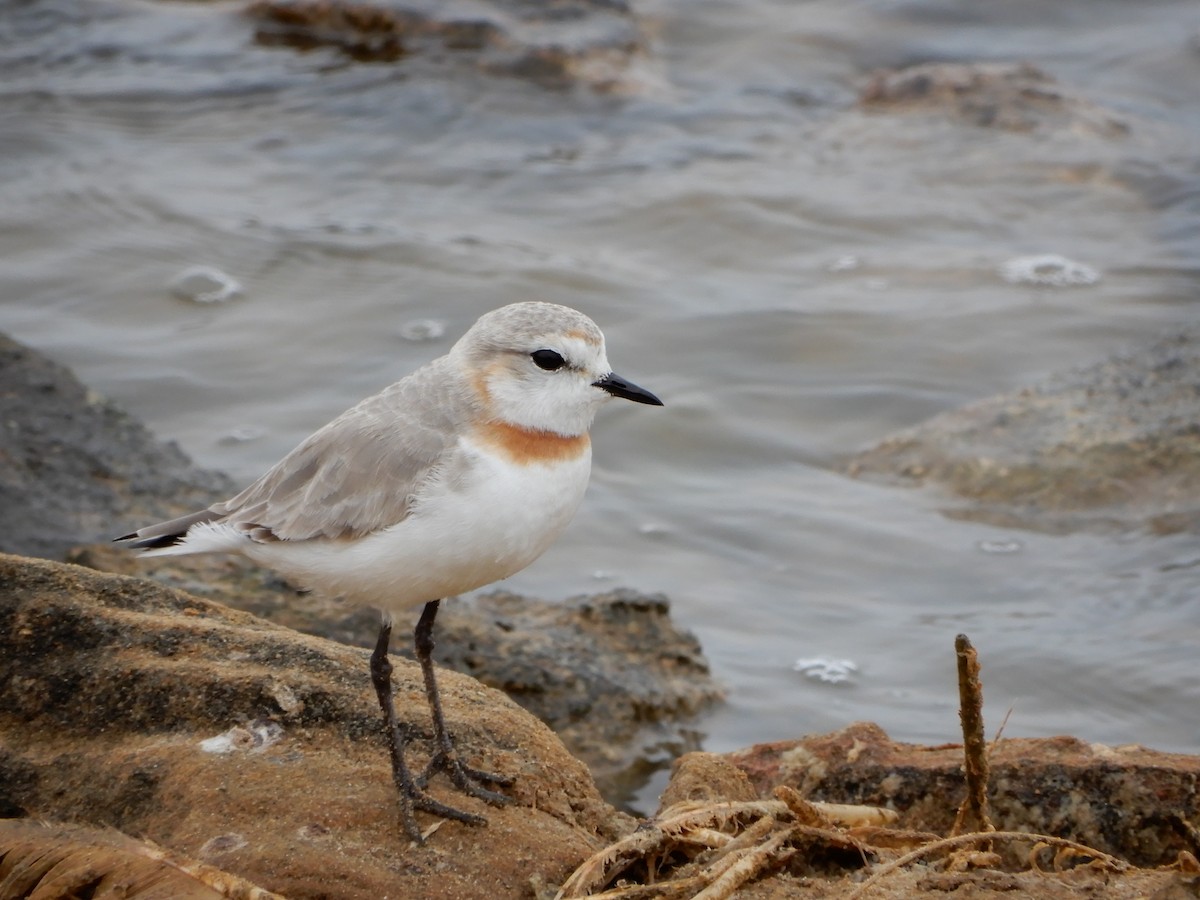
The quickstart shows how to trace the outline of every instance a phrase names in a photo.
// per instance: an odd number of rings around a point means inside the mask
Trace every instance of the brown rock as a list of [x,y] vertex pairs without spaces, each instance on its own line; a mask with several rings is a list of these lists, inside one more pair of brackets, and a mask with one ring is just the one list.
[[439,61],[468,60],[485,71],[522,78],[547,87],[566,87],[578,83],[608,90],[621,87],[628,64],[643,48],[643,38],[637,21],[625,0],[559,0],[549,4],[534,0],[484,0],[480,2],[407,0],[254,0],[246,11],[258,24],[257,38],[263,43],[288,45],[306,49],[316,46],[337,46],[357,61],[394,61],[411,55]]
[[[489,816],[482,829],[447,821],[423,847],[409,846],[398,826],[395,801],[364,651],[303,635],[154,583],[53,563],[0,555],[0,775],[5,813],[111,826],[220,867],[288,897],[515,897],[530,893],[530,878],[559,883],[577,862],[629,822],[601,800],[584,765],[571,758],[551,731],[502,695],[465,676],[441,673],[447,719],[465,759],[516,778],[510,807],[490,808],[452,792],[439,777],[430,785],[433,795]],[[399,661],[395,675],[398,716],[428,738],[428,717],[416,667]],[[414,749],[418,766],[427,747],[419,740]]]
[[[619,589],[606,593],[549,603],[503,591],[443,605],[437,621],[435,661],[504,692],[552,728],[573,754],[588,764],[606,797],[616,802],[631,795],[658,766],[664,745],[681,753],[695,746],[687,723],[722,696],[696,638],[672,623],[667,598]],[[242,609],[297,630],[364,647],[373,647],[378,627],[378,613],[317,595],[300,593],[271,573],[237,557],[196,556],[147,561],[111,545],[92,545],[75,549],[68,560],[100,570],[152,577],[168,585]],[[419,609],[408,618],[398,617],[392,643],[394,655],[412,658],[411,634]]]
[[[889,900],[947,896],[1067,898],[1193,898],[1200,887],[1200,867],[1190,849],[1197,845],[1197,775],[1200,758],[1156,753],[1140,748],[1105,748],[1068,738],[1001,741],[992,753],[998,831],[967,833],[945,841],[964,791],[961,746],[924,747],[894,743],[875,725],[858,724],[836,733],[757,747],[723,757],[696,752],[681,759],[658,816],[588,859],[563,886],[566,898],[585,897],[607,889],[625,897],[736,897],[740,900],[802,900],[835,897]],[[1162,868],[1140,869],[1105,852],[1109,850]],[[878,803],[900,810],[899,821],[879,814]],[[798,792],[828,802],[809,804]],[[870,803],[873,808],[827,804]]]
[[35,821],[28,819],[0,819],[0,897],[45,900],[87,897],[97,900],[195,900],[283,900],[277,896],[232,875],[144,841],[138,841],[113,830]]
[[744,801],[758,799],[759,793],[744,771],[721,755],[703,752],[690,752],[677,759],[673,767],[671,780],[660,798],[659,813],[680,802],[690,801],[714,803],[724,801]]
[[[988,798],[992,820],[998,830],[1034,832],[1069,838],[1143,866],[1172,864],[1181,850],[1197,853],[1195,823],[1200,820],[1200,757],[1162,753],[1135,746],[1113,748],[1066,737],[1042,739],[1003,739],[992,747],[990,755],[991,778]],[[880,806],[899,811],[901,828],[947,834],[965,794],[961,745],[930,747],[894,742],[876,725],[860,722],[839,732],[753,747],[728,755],[764,796],[780,783],[798,789],[806,799]]]

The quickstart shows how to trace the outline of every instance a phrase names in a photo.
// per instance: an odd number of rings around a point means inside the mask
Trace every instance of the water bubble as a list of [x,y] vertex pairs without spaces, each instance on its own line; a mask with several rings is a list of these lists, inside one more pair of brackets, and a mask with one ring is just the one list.
[[399,328],[398,333],[403,339],[414,342],[427,342],[436,340],[442,337],[446,331],[446,324],[442,321],[431,319],[418,319],[404,324]]
[[1016,539],[996,540],[983,539],[977,542],[976,546],[981,552],[1000,555],[1012,554],[1020,552],[1024,549],[1024,545],[1022,541]]
[[670,529],[661,523],[647,522],[638,526],[638,533],[644,536],[653,537],[662,537],[670,534]]
[[825,683],[834,684],[847,682],[859,671],[859,667],[852,660],[827,657],[798,658],[793,665],[794,671],[801,672],[805,677]]
[[242,295],[243,291],[241,284],[234,278],[214,267],[201,265],[191,267],[176,275],[168,284],[170,292],[177,298],[191,302],[208,303],[223,303]]
[[268,433],[266,427],[255,425],[241,425],[230,430],[218,439],[218,444],[228,446],[254,441]]
[[859,257],[852,255],[842,255],[827,265],[827,271],[831,273],[836,273],[854,271],[862,266],[862,261]]
[[593,580],[604,581],[612,580],[614,577],[614,573],[608,570],[598,569],[593,571],[591,576]]
[[1001,278],[1010,283],[1025,283],[1053,287],[1085,286],[1097,283],[1101,277],[1099,271],[1091,267],[1056,254],[1039,255],[1014,258],[1004,263],[1000,268]]

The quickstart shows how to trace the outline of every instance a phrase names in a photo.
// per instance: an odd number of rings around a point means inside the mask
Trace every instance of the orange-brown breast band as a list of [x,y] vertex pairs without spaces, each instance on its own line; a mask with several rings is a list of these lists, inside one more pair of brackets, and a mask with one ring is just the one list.
[[564,436],[554,432],[528,429],[506,423],[490,422],[477,429],[476,436],[487,446],[497,450],[512,462],[522,466],[572,461],[586,452],[590,445],[590,436],[586,433],[575,436]]

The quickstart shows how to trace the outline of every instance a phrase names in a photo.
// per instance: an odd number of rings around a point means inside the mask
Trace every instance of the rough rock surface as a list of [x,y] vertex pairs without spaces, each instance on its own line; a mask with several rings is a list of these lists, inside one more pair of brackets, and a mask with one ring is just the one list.
[[[679,760],[656,817],[586,860],[562,887],[565,898],[602,897],[725,897],[800,900],[831,897],[878,900],[943,896],[1069,898],[1188,898],[1200,891],[1195,779],[1200,758],[1158,754],[1139,748],[1100,748],[1069,739],[1006,742],[996,751],[1002,763],[994,794],[1003,802],[995,830],[952,832],[957,801],[963,796],[962,747],[922,747],[892,743],[875,725],[860,724],[836,733],[752,748],[732,754],[690,753]],[[1103,851],[1105,841],[1142,858],[1142,868]]]
[[663,595],[644,595],[627,589],[571,599],[559,604],[540,603],[503,591],[480,597],[470,604],[451,604],[447,609],[445,640],[440,640],[436,657],[446,665],[501,690],[552,727],[574,754],[586,761],[610,800],[642,777],[654,744],[670,744],[680,752],[689,746],[681,725],[722,697],[697,640],[671,623],[668,600]]
[[130,900],[221,900],[226,897],[241,900],[280,900],[277,896],[216,868],[109,829],[22,819],[0,819],[0,898],[29,900]]
[[258,24],[258,40],[299,47],[336,46],[358,60],[393,61],[414,54],[430,59],[466,59],[488,72],[519,77],[549,87],[564,87],[578,83],[610,89],[619,85],[632,58],[643,49],[643,40],[637,20],[626,0],[561,0],[551,3],[523,0],[356,0],[254,0],[246,10]]
[[174,443],[159,443],[136,419],[83,387],[70,371],[0,333],[0,552],[59,558],[74,545],[114,535],[114,528],[139,520],[167,518],[208,504],[233,486],[221,474],[197,469]]
[[875,72],[860,95],[859,104],[866,109],[912,112],[919,111],[948,115],[974,125],[1018,132],[1064,129],[1107,137],[1121,137],[1130,129],[1114,115],[1063,88],[1051,75],[1028,63],[927,63],[902,68]]
[[[450,792],[441,776],[430,785],[434,795],[488,815],[486,828],[443,822],[424,846],[409,845],[399,830],[375,701],[365,675],[367,652],[297,633],[155,583],[49,562],[0,555],[0,816],[72,821],[150,839],[194,872],[193,859],[289,897],[546,898],[580,863],[613,841],[653,834],[602,802],[587,772],[546,728],[501,694],[462,676],[441,672],[447,718],[466,759],[516,778],[511,806],[493,809]],[[1065,739],[1001,741],[993,752],[992,814],[998,826],[1064,834],[1146,865],[1167,862],[1182,850],[1198,851],[1197,759],[1132,748],[1103,748]],[[693,753],[683,759],[663,802],[751,801],[780,784],[792,784],[811,798],[885,805],[901,810],[900,841],[947,827],[962,792],[961,748],[896,744],[874,725],[857,725],[834,734],[757,747],[722,757]],[[985,854],[909,865],[870,886],[866,898],[994,896],[1168,898],[1196,896],[1200,865],[1181,854],[1171,870],[1119,870],[1082,864],[1050,872],[1015,870]],[[36,828],[27,821],[0,825],[0,884],[15,853],[33,862],[53,854],[74,859],[76,881],[91,886],[120,865],[144,868],[149,845],[79,828]],[[850,895],[882,867],[856,853],[823,853],[821,841],[805,838],[782,866],[754,875],[735,896],[778,900]],[[414,762],[428,752],[428,718],[415,665],[400,661],[396,668],[398,714],[420,730]],[[206,887],[230,882],[209,868],[202,886],[172,896],[212,897]],[[242,883],[217,895],[254,897]]]
[[[1042,739],[1002,739],[991,749],[989,803],[993,822],[998,830],[1035,832],[1070,838],[1144,867],[1171,864],[1181,850],[1200,854],[1200,757],[1155,752],[1139,746],[1109,747],[1066,737]],[[765,796],[780,783],[797,789],[806,799],[880,806],[900,811],[903,828],[947,835],[965,794],[962,745],[931,747],[894,742],[875,724],[859,723],[835,733],[756,746],[727,755],[727,759],[746,772],[756,789]]]
[[[693,748],[687,727],[694,717],[723,696],[694,637],[671,623],[667,598],[618,589],[609,593],[549,603],[505,592],[443,604],[437,619],[435,660],[504,692],[552,728],[574,754],[589,765],[606,798],[623,804],[657,766],[664,746],[677,753]],[[145,561],[117,548],[95,544],[75,549],[68,560],[98,570],[149,577],[301,631],[363,647],[373,647],[378,628],[378,613],[312,594],[300,594],[269,572],[236,558],[203,557]],[[411,633],[418,611],[398,619],[392,638],[393,655],[412,658]]]
[[[528,895],[532,879],[557,884],[581,858],[631,823],[602,801],[585,767],[569,755],[551,731],[500,693],[451,672],[440,673],[447,719],[466,760],[516,778],[511,805],[494,809],[452,792],[440,776],[430,785],[433,795],[488,816],[486,828],[446,821],[423,847],[410,846],[399,828],[378,713],[367,676],[367,652],[295,632],[150,582],[49,562],[0,555],[0,784],[4,785],[2,813],[113,827],[213,864],[289,897],[385,897],[466,898]],[[428,752],[428,718],[416,666],[399,660],[395,674],[398,717],[419,729],[415,763]],[[201,741],[225,735],[208,751]]]
[[1089,367],[1051,377],[1042,384],[949,411],[885,439],[881,444],[854,457],[845,468],[854,476],[889,476],[911,485],[933,483],[975,503],[974,508],[953,510],[955,515],[1022,527],[1054,531],[1144,524],[1160,532],[1200,531],[1200,332],[1186,331]]

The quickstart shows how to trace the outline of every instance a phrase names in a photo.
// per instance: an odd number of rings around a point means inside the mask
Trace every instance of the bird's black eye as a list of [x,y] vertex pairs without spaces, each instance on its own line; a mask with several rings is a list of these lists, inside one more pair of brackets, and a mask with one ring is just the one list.
[[558,352],[548,349],[541,349],[531,353],[531,358],[538,367],[544,370],[553,371],[559,369],[565,365],[565,360]]

